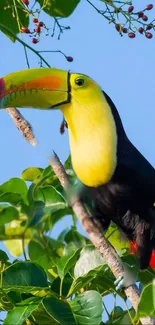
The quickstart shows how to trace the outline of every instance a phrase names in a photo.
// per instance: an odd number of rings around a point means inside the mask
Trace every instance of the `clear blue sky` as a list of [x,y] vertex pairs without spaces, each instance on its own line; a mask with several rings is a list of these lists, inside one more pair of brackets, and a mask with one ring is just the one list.
[[[109,25],[107,21],[101,16],[85,1],[81,0],[81,2],[73,14],[68,19],[62,20],[62,24],[71,26],[71,30],[65,31],[59,42],[56,37],[52,38],[43,36],[39,44],[34,45],[35,49],[40,50],[54,50],[59,49],[63,51],[74,58],[73,63],[68,63],[62,55],[58,54],[46,54],[46,58],[53,67],[84,73],[96,80],[112,99],[117,107],[124,124],[127,133],[130,139],[133,143],[150,162],[155,167],[155,146],[154,144],[155,134],[155,44],[154,39],[150,40],[141,35],[137,35],[136,39],[129,39],[126,34],[122,39],[115,30],[114,25]],[[37,166],[44,167],[48,165],[47,160],[53,148],[63,161],[68,157],[69,151],[67,131],[63,137],[59,132],[59,128],[62,118],[60,111],[43,111],[28,109],[21,111],[32,125],[39,144],[36,148],[31,147],[21,135],[13,123],[10,117],[5,111],[1,111],[0,137],[1,151],[1,162],[0,184],[12,177],[19,177],[23,169],[29,166]],[[14,44],[0,32],[0,78],[6,74],[14,71],[27,68],[23,48],[19,43]],[[31,67],[37,67],[39,60],[35,55],[29,52]],[[41,20],[46,22],[49,27],[53,25],[53,21],[43,15]],[[138,10],[144,7],[148,1],[140,0],[141,7],[137,7]],[[24,40],[30,43],[29,36],[26,35]],[[94,2],[102,8],[100,1]],[[153,12],[155,17],[155,8]]]

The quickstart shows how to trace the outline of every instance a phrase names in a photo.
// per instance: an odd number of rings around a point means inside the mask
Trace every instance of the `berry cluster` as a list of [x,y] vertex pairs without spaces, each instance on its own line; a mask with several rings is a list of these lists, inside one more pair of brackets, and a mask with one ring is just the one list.
[[[124,25],[122,25],[115,22],[117,21],[113,21],[116,29],[120,34],[122,37],[123,33],[128,34],[128,37],[131,38],[135,38],[136,36],[136,32],[139,32],[140,34],[144,34],[146,38],[151,39],[153,36],[152,32],[148,32],[153,29],[154,31],[155,27],[152,22],[147,23],[145,22],[148,22],[148,17],[146,14],[146,12],[153,9],[153,4],[148,4],[144,9],[138,12],[135,12],[134,10],[134,6],[132,5],[129,6],[127,10],[127,11],[119,10],[121,9],[117,8],[117,13],[119,12],[123,14],[126,19],[126,21]],[[137,26],[139,24],[142,26]],[[127,26],[128,24],[128,27],[124,27]]]
[[[33,18],[33,21],[36,25],[34,31],[32,32],[26,27],[21,27],[21,31],[24,33],[29,34],[33,34],[36,36],[32,38],[32,43],[34,44],[38,43],[40,32],[41,34],[41,28],[44,27],[44,23],[43,22],[39,22],[38,19],[39,18]],[[22,0],[26,2],[27,1],[29,0]]]
[[[35,17],[33,12],[31,10],[31,14],[33,14],[33,19],[32,21],[35,25],[35,27],[33,31],[30,31],[30,29],[26,27],[21,27],[21,31],[26,34],[29,34],[30,37],[32,37],[32,42],[33,44],[37,44],[39,42],[40,38],[40,33],[42,32],[42,28],[46,28],[44,29],[48,30],[45,25],[44,22],[38,21],[40,20],[36,17]],[[66,59],[68,62],[72,62],[73,61],[73,57],[69,56],[66,56],[62,51],[58,50],[59,51],[48,51],[51,52],[58,52],[62,54]],[[22,0],[23,3],[27,6],[29,5],[29,1],[27,0]],[[38,51],[38,53],[43,52],[45,51]]]

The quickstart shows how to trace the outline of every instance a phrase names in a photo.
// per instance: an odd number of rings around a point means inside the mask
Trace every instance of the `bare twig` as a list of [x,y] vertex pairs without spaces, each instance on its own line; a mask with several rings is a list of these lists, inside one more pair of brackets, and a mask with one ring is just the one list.
[[[114,249],[111,245],[103,235],[101,230],[94,222],[92,218],[90,218],[81,201],[77,197],[77,200],[73,202],[72,207],[73,210],[76,215],[83,226],[85,231],[96,248],[104,258],[109,267],[116,278],[124,274],[124,270],[122,264],[121,266],[120,260]],[[65,190],[67,190],[69,183],[68,177],[63,166],[60,161],[57,155],[54,153],[52,157],[49,160],[49,162],[60,181]],[[132,285],[125,290],[126,295],[132,304],[135,310],[137,310],[139,301],[139,293],[138,289],[136,285]],[[149,317],[141,318],[141,323],[145,325],[155,325],[154,321]]]
[[35,146],[37,143],[37,142],[33,133],[33,131],[31,125],[25,119],[19,111],[15,108],[6,108],[6,110],[9,114],[13,120],[15,124],[19,130],[25,138],[31,145]]

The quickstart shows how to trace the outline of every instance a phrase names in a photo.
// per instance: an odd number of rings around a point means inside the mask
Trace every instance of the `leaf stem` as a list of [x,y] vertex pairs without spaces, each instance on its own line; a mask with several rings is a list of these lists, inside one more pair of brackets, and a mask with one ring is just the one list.
[[9,28],[3,24],[1,22],[0,24],[0,28],[1,28],[5,30],[11,35],[20,43],[31,51],[37,55],[40,59],[41,60],[45,63],[47,67],[51,68],[51,67],[47,61],[46,61],[42,55],[40,55],[39,51],[36,50],[22,40],[11,31],[10,28]]
[[64,277],[62,277],[60,283],[60,297],[62,297],[62,295],[63,283]]

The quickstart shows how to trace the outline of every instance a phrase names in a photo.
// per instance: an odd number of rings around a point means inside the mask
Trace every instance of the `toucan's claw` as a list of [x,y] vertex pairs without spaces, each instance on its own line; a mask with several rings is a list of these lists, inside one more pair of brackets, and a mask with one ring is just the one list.
[[120,290],[125,289],[134,284],[137,280],[137,271],[133,269],[132,272],[130,268],[130,272],[127,268],[122,276],[121,274],[115,281],[114,284],[116,288],[116,290]]
[[125,280],[123,275],[120,275],[115,281],[114,283],[116,290],[117,291],[125,288],[126,287],[124,281]]

